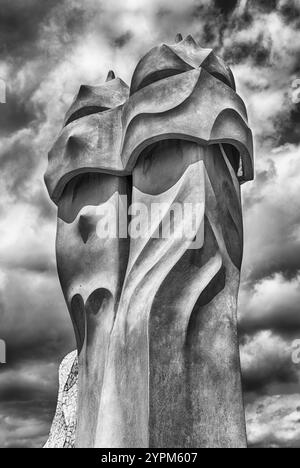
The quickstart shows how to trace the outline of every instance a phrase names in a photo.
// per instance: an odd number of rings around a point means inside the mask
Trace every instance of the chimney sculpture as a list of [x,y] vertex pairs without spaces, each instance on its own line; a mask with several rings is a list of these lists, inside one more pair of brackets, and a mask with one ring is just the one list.
[[[245,105],[237,93],[231,69],[210,49],[202,49],[190,35],[184,39],[178,34],[175,44],[155,47],[140,60],[133,74],[130,88],[111,71],[104,85],[82,87],[66,116],[64,128],[49,155],[49,164],[45,178],[49,194],[58,207],[57,260],[59,278],[75,331],[78,359],[74,354],[62,371],[58,408],[47,446],[72,446],[74,440],[75,447],[153,447],[157,448],[172,447],[246,447],[246,440],[237,327],[237,303],[243,247],[243,235],[240,184],[253,178],[253,142]],[[71,387],[72,399],[67,399]]]

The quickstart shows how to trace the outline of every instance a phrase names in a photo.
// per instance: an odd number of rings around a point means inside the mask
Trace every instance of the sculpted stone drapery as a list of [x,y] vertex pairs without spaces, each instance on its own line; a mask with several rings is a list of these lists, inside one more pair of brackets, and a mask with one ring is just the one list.
[[[246,441],[239,358],[236,311],[243,246],[243,231],[240,192],[240,184],[253,178],[253,146],[244,103],[236,92],[232,71],[209,49],[203,49],[189,36],[173,45],[162,45],[151,50],[136,66],[130,87],[110,73],[105,84],[98,86],[82,86],[66,117],[64,128],[49,155],[49,164],[45,178],[49,194],[58,207],[57,260],[59,277],[75,330],[78,354],[77,404],[74,409],[76,424],[75,447],[245,447]],[[147,218],[148,227],[141,236],[125,235],[101,237],[98,230],[101,212],[106,209],[106,222],[117,227],[131,226],[133,211],[127,211],[124,201],[130,206],[144,207],[146,213],[151,213],[154,205],[162,208],[157,215]],[[182,218],[176,216],[175,207],[197,207]],[[55,438],[62,438],[52,430],[47,446],[55,446]],[[185,231],[188,223],[195,225],[193,239]],[[60,391],[61,399],[68,396],[64,387]],[[167,237],[159,235],[162,227],[168,231]]]

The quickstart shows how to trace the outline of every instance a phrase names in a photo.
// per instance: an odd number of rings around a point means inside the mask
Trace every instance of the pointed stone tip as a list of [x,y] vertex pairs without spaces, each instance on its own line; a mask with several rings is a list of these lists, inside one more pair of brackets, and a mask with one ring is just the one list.
[[182,41],[183,39],[183,37],[181,33],[177,33],[176,37],[175,38],[175,43],[178,43]]
[[196,46],[197,44],[192,35],[189,35],[185,38],[185,42],[188,44]]
[[114,79],[115,79],[115,74],[113,70],[110,70],[108,73],[106,80],[106,82],[110,81]]

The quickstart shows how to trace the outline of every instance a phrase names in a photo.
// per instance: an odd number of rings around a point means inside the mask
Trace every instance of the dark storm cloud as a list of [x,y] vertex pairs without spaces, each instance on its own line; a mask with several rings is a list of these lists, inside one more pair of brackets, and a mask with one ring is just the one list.
[[58,365],[64,356],[75,347],[72,328],[62,297],[59,301],[55,295],[57,279],[52,286],[50,281],[40,275],[24,272],[20,274],[24,283],[23,290],[18,286],[17,295],[14,286],[20,284],[16,273],[11,273],[8,277],[0,305],[1,331],[1,338],[6,341],[7,351],[7,364],[1,366],[0,379],[0,446],[9,447],[41,447],[47,438],[50,422],[53,418],[56,404],[58,381]]
[[240,294],[239,317],[239,326],[244,388],[246,393],[247,400],[255,400],[258,394],[271,395],[299,393],[299,367],[293,362],[292,355],[294,348],[294,340],[299,340],[300,324],[299,316],[300,288],[299,277],[290,281],[276,274],[274,277],[262,280],[249,291],[241,290]]
[[[290,143],[292,144],[299,143],[300,139],[300,104],[295,104],[291,103],[291,106],[283,110],[280,114],[275,117],[275,129],[277,132],[278,137],[277,138],[278,145],[281,145],[285,143]],[[287,101],[289,101],[288,95],[286,97]]]
[[131,32],[129,31],[127,31],[122,34],[114,39],[112,45],[115,47],[121,48],[125,46],[132,38],[133,37]]
[[300,18],[300,5],[298,0],[282,0],[280,3],[279,11],[285,20],[289,24],[296,22],[298,24],[295,26],[299,26]]
[[32,57],[33,49],[36,45],[42,23],[46,20],[49,13],[53,7],[60,3],[59,0],[47,0],[47,2],[42,2],[39,0],[31,0],[27,1],[23,0],[16,2],[9,0],[1,0],[0,25],[0,48],[1,56],[10,55],[16,57],[26,55]]
[[1,339],[5,340],[7,348],[7,363],[1,366],[0,379],[0,446],[9,447],[41,447],[45,441],[55,409],[57,396],[58,365],[64,356],[75,347],[71,322],[65,305],[62,296],[57,297],[58,286],[56,276],[52,279],[47,275],[31,272],[27,269],[18,273],[14,270],[6,273],[6,280],[1,286],[0,318],[1,326]]
[[248,278],[248,281],[253,284],[267,277],[270,277],[277,273],[281,273],[286,279],[290,280],[296,277],[300,269],[300,241],[295,239],[295,240],[288,243],[283,238],[281,243],[275,244],[271,246],[266,246],[265,252],[263,252],[260,259],[255,264]]
[[73,39],[67,35],[78,34],[86,22],[89,9],[74,0],[48,0],[44,2],[37,0],[19,0],[17,3],[9,0],[1,0],[0,27],[0,53],[2,58],[6,57],[10,61],[15,60],[19,62],[25,59],[32,59],[44,52],[51,60],[51,43],[44,44],[44,47],[50,47],[43,51],[40,45],[40,40],[43,35],[45,26],[50,27],[53,20],[58,24],[60,20],[64,21],[61,25],[64,35],[56,39],[65,44]]
[[270,54],[270,42],[267,37],[267,31],[263,30],[254,37],[250,35],[241,39],[237,39],[237,32],[250,30],[254,24],[257,13],[257,6],[256,2],[247,2],[243,10],[239,12],[238,8],[241,2],[234,0],[226,1],[216,0],[213,2],[199,2],[195,8],[192,15],[198,17],[200,22],[205,18],[202,25],[202,30],[196,31],[196,37],[203,46],[213,47],[216,51],[222,55],[225,60],[232,64],[244,62],[251,60],[257,65],[267,65]]
[[[296,22],[300,20],[300,13],[299,4],[295,2],[272,0],[258,0],[239,2],[233,0],[224,2],[216,0],[213,3],[201,2],[196,7],[193,13],[200,18],[205,18],[205,25],[202,31],[200,30],[198,34],[198,38],[202,44],[215,47],[229,63],[234,64],[247,63],[250,61],[255,65],[260,67],[274,65],[276,69],[276,61],[279,70],[281,65],[276,49],[282,47],[285,51],[286,55],[289,55],[289,50],[284,43],[284,38],[280,43],[280,38],[276,38],[276,45],[272,38],[267,23],[267,19],[270,18],[269,14],[276,13],[282,18],[288,18],[293,20],[294,24],[288,23],[297,30],[297,26]],[[299,61],[295,55],[295,64],[299,65]],[[271,58],[275,57],[274,63],[271,65]],[[294,47],[291,47],[291,54],[294,54]],[[241,9],[241,3],[245,3],[243,9]],[[244,34],[239,35],[240,31]]]
[[[31,373],[30,377],[24,373],[24,369],[15,369],[5,372],[5,370],[1,372],[0,381],[0,397],[1,403],[18,401],[21,402],[44,401],[54,400],[54,396],[56,391],[57,367],[53,366],[50,371],[48,363],[44,361],[44,369],[37,369],[35,365],[24,367],[27,369],[27,373]],[[47,376],[43,375],[47,371]]]
[[[13,400],[7,401],[0,405],[0,439],[1,447],[10,448],[41,448],[45,442],[47,437],[49,419],[52,418],[55,410],[55,401],[45,399],[43,394],[43,399],[31,400],[25,401]],[[4,443],[1,443],[1,434]]]
[[250,60],[254,65],[259,66],[265,66],[269,64],[269,60],[271,53],[271,38],[265,37],[264,33],[260,33],[256,38],[252,40],[246,39],[240,41],[234,44],[232,48],[226,50],[223,55],[225,60],[232,64],[238,64]]
[[[2,289],[2,298],[0,303],[1,319],[1,338],[5,340],[7,348],[7,362],[10,370],[14,369],[24,363],[36,363],[40,362],[57,363],[71,350],[75,348],[73,331],[68,311],[61,292],[58,296],[59,289],[58,278],[43,274],[26,270],[18,272],[18,271],[7,272],[7,277],[5,285]],[[23,285],[19,283],[22,277]],[[16,295],[16,285],[19,287]]]
[[245,226],[245,253],[244,264],[247,269],[247,276],[242,277],[249,287],[249,295],[251,295],[251,287],[264,279],[271,278],[278,273],[289,282],[297,277],[300,269],[300,240],[298,235],[300,227],[300,204],[298,195],[300,187],[299,177],[300,169],[299,147],[286,146],[269,154],[267,159],[258,162],[260,166],[254,181],[246,192],[244,200]]
[[277,8],[279,1],[280,0],[254,0],[253,3],[258,9],[259,10],[264,11],[269,13],[277,9]]
[[254,315],[246,311],[240,321],[239,326],[240,333],[254,334],[261,330],[272,330],[278,333],[282,336],[288,336],[296,340],[300,333],[300,320],[299,305],[300,293],[298,296],[291,299],[290,303],[287,303],[286,296],[283,301],[273,305],[271,310],[261,310],[260,313]]
[[270,394],[280,385],[290,385],[296,388],[299,383],[299,373],[297,367],[293,364],[291,356],[293,348],[278,335],[267,332],[262,332],[252,337],[248,337],[242,347],[241,351],[243,383],[244,392],[250,392]]
[[276,355],[271,357],[268,361],[260,359],[260,361],[257,366],[253,366],[247,370],[243,370],[242,374],[243,390],[246,392],[252,392],[261,393],[266,392],[266,388],[275,383],[288,384],[292,383],[299,384],[298,374],[294,368],[290,358],[285,361],[279,360]]
[[231,13],[237,6],[238,4],[238,0],[226,0],[225,2],[222,0],[214,0],[214,3],[217,9],[219,9],[223,14],[227,15]]
[[73,339],[73,331],[72,333],[71,323],[69,329],[65,327],[61,330],[55,325],[50,328],[41,330],[42,334],[38,336],[35,331],[29,329],[23,332],[23,336],[16,340],[9,333],[1,332],[1,336],[7,342],[7,362],[12,369],[14,365],[24,365],[24,363],[37,362],[43,362],[45,363],[54,362],[58,363],[66,356],[71,349],[75,349],[75,345]]
[[10,448],[41,448],[46,441],[49,423],[48,422],[53,416],[55,409],[55,402],[52,400],[42,399],[26,401],[11,400],[0,405],[0,443],[1,447]]
[[30,104],[30,101],[25,98],[24,99],[18,95],[12,93],[8,88],[6,96],[6,102],[5,106],[2,106],[0,113],[0,137],[9,135],[13,132],[17,131],[24,128],[28,128],[32,123],[38,116],[35,111]]
[[[47,400],[47,398],[39,398],[35,401],[33,400],[29,400],[25,401],[21,399],[20,401],[12,399],[6,401],[5,406],[5,413],[15,416],[17,415],[24,420],[32,418],[38,418],[43,421],[48,422],[50,414],[52,416],[53,408],[56,402],[52,400],[52,395],[50,400]],[[4,405],[1,406],[0,413],[3,413]],[[40,393],[39,397],[42,395]]]
[[[221,10],[217,8],[213,3],[205,2],[198,2],[195,7],[191,14],[191,18],[196,18],[199,22],[201,24],[201,28],[195,30],[195,38],[198,40],[202,47],[210,47],[215,49],[218,51],[221,46],[222,32],[226,26],[226,20]],[[205,21],[202,19],[205,18]]]

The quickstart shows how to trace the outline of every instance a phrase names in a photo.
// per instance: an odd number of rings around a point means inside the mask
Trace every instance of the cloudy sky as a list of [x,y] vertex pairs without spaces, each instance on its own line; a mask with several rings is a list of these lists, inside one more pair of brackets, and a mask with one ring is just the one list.
[[60,360],[75,347],[71,325],[56,274],[54,245],[56,224],[56,209],[49,200],[43,181],[48,152],[62,124],[65,113],[81,83],[95,84],[104,81],[108,70],[112,69],[128,83],[137,60],[159,42],[172,43],[177,32],[194,35],[203,47],[213,47],[231,65],[236,78],[239,92],[247,104],[256,144],[256,180],[243,186],[245,238],[245,252],[239,306],[243,374],[250,446],[281,446],[300,447],[300,365],[292,364],[292,343],[300,337],[300,108],[292,97],[292,82],[300,76],[300,0],[186,0],[181,2],[163,0],[0,0],[0,78],[7,82],[7,104],[0,104],[0,335],[7,343],[7,365],[0,365],[0,447],[40,447],[46,439],[55,408],[57,385],[57,370]]

